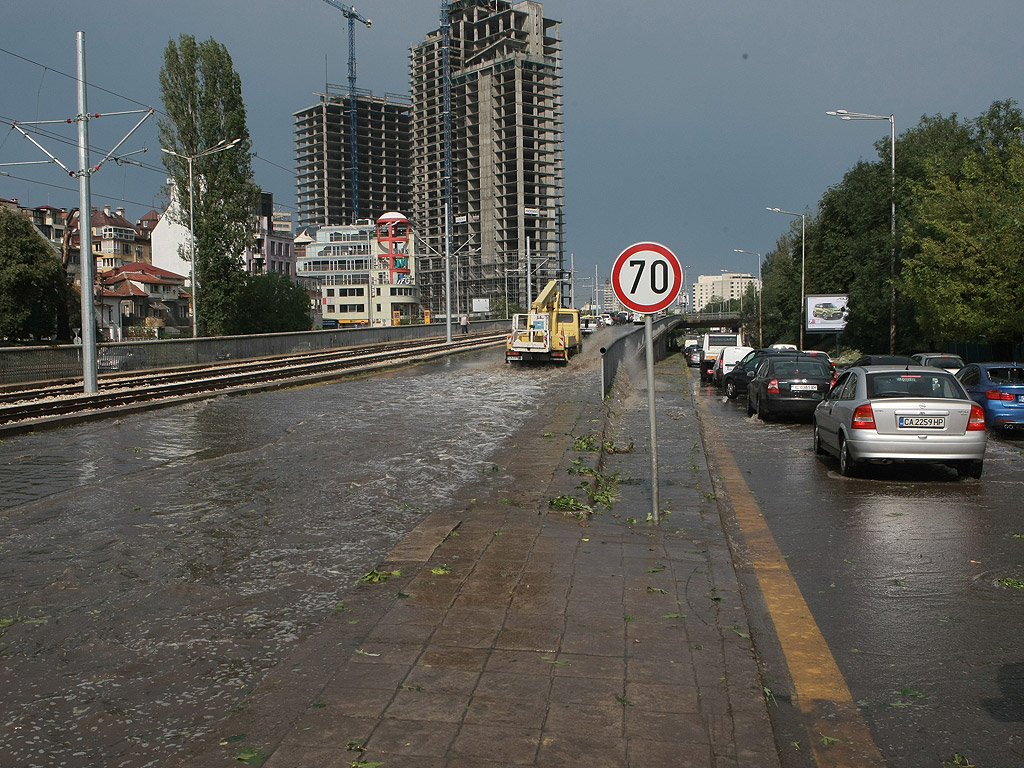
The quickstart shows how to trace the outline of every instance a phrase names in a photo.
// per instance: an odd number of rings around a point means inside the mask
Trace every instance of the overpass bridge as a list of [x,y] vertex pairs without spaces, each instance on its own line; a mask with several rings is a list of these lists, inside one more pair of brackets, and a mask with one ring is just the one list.
[[742,320],[739,312],[721,312],[715,313],[695,312],[693,313],[685,313],[671,316],[677,320],[675,327],[691,329],[706,328],[726,328],[735,332],[739,331],[742,325]]

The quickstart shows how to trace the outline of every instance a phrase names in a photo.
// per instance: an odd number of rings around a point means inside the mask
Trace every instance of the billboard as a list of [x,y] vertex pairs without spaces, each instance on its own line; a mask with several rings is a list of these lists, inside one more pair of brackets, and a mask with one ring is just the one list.
[[472,312],[475,314],[482,314],[490,312],[490,298],[472,298]]
[[847,321],[849,299],[847,295],[807,295],[805,308],[806,326],[805,330],[809,332],[839,332],[845,329]]

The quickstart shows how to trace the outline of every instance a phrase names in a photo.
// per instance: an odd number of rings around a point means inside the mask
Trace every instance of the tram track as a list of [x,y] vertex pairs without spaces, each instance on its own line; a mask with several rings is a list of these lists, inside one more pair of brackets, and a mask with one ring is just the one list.
[[221,362],[211,365],[106,374],[98,379],[98,393],[83,393],[81,380],[5,388],[0,394],[0,436],[67,424],[71,422],[106,418],[112,415],[223,395],[303,385],[437,357],[457,352],[485,348],[505,342],[506,334],[501,332],[447,340],[422,340],[312,352],[266,358]]

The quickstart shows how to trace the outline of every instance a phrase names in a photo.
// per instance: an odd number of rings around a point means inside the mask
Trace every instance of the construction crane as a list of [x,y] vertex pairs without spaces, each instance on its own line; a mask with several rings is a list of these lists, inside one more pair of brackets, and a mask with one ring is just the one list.
[[354,6],[347,6],[334,0],[323,0],[328,4],[340,10],[348,21],[348,53],[349,111],[350,133],[350,169],[353,224],[359,217],[358,152],[356,90],[355,22],[358,21],[368,28],[372,26],[372,22],[358,13]]

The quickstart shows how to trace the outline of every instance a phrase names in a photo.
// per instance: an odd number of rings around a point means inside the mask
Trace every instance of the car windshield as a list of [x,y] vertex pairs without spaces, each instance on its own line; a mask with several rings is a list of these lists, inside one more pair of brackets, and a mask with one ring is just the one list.
[[949,355],[944,355],[928,358],[928,364],[943,367],[953,367],[962,368],[964,365],[962,359],[957,356]]
[[831,378],[831,372],[828,366],[823,361],[810,359],[782,359],[772,361],[772,374],[779,378],[803,378],[812,377]]
[[867,386],[868,397],[872,399],[918,397],[960,399],[965,397],[955,378],[950,374],[945,372],[900,371],[890,372],[868,373]]
[[1024,367],[1011,367],[988,368],[988,376],[992,382],[998,384],[1024,384]]

